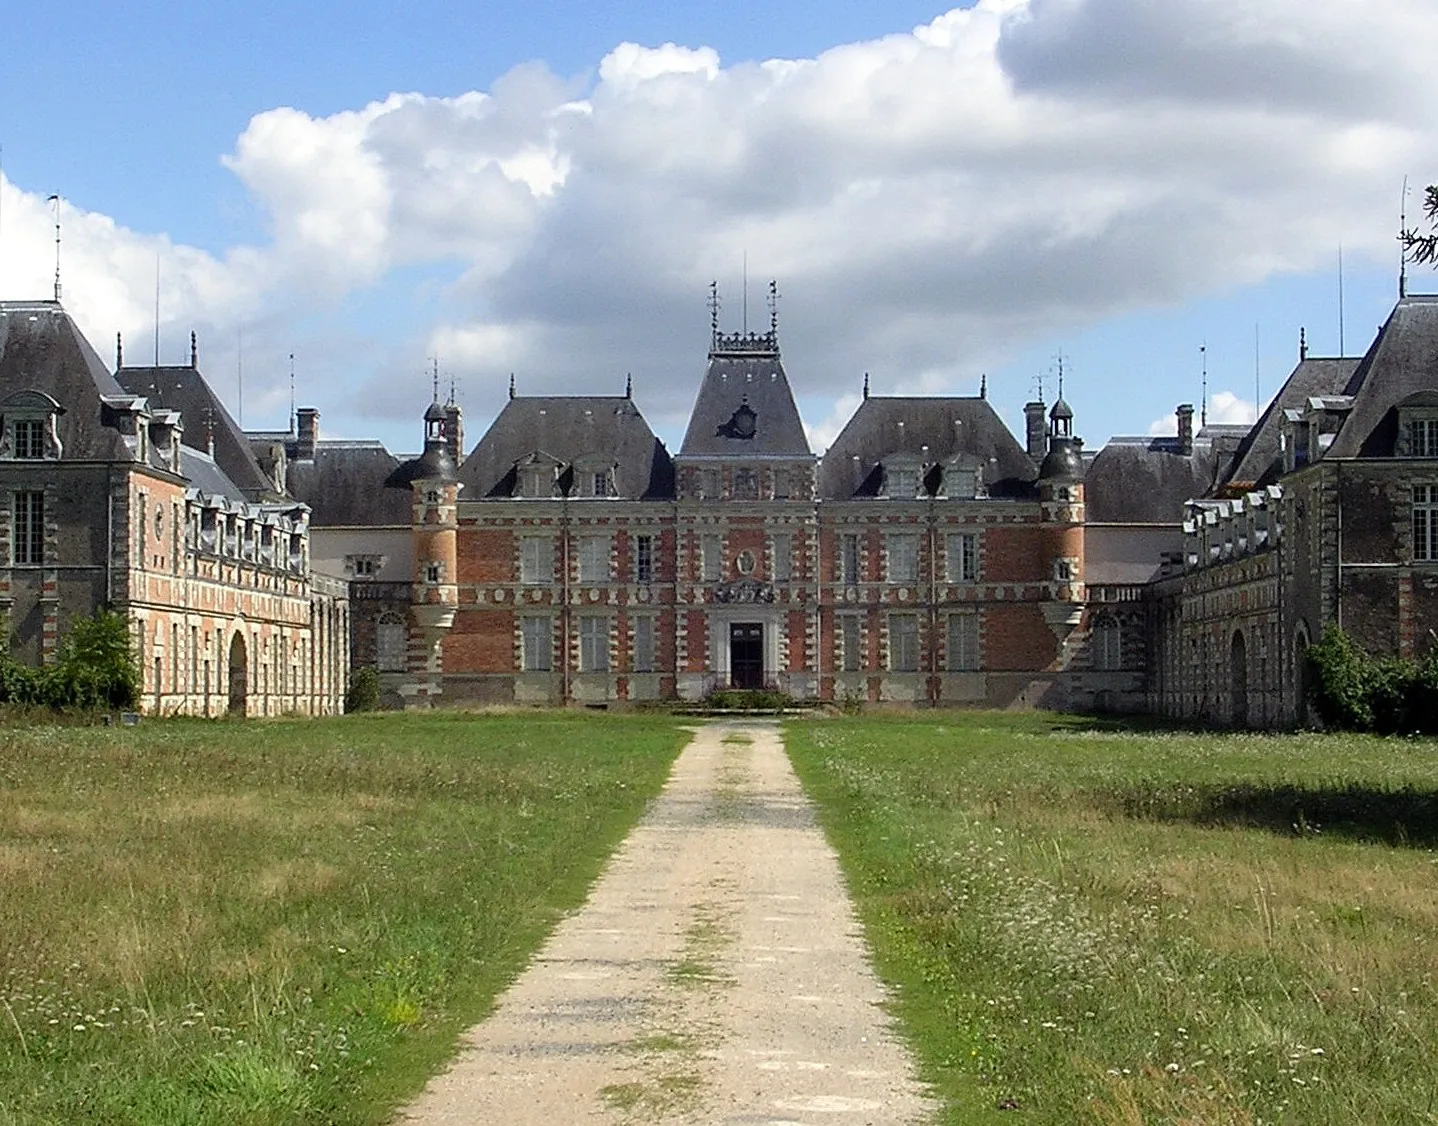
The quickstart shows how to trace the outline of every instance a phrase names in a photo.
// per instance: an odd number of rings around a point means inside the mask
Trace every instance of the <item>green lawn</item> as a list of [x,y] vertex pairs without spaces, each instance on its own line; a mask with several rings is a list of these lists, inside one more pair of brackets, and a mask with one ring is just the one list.
[[793,722],[785,726],[791,756],[842,859],[882,975],[897,991],[896,1011],[920,1058],[922,1074],[946,1101],[946,1123],[1290,1124],[1305,1126],[1438,1122],[1438,743],[1341,736],[1200,735],[1131,731],[1048,715],[954,714]]
[[664,718],[531,714],[508,716],[393,716],[240,724],[173,721],[128,728],[0,729],[0,1123],[183,1124],[379,1123],[448,1058],[457,1032],[480,1017],[565,910],[578,904],[606,858],[659,788],[685,736]]

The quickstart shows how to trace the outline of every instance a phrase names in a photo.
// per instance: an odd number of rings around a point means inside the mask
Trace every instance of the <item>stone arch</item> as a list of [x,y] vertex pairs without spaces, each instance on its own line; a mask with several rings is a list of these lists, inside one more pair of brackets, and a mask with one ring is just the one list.
[[1094,624],[1092,637],[1093,667],[1099,671],[1117,671],[1123,668],[1123,637],[1121,624],[1117,617],[1106,613],[1098,617]]
[[1246,641],[1241,630],[1235,630],[1231,640],[1230,655],[1230,674],[1231,678],[1230,701],[1230,716],[1233,726],[1238,727],[1246,726],[1248,722],[1248,666]]
[[1294,632],[1292,659],[1292,677],[1293,705],[1295,722],[1300,726],[1305,726],[1310,722],[1309,705],[1309,696],[1311,687],[1309,667],[1306,652],[1311,643],[1310,633],[1306,622],[1300,621]]
[[407,666],[408,626],[403,614],[391,610],[381,614],[376,622],[376,667],[381,672],[404,672]]
[[243,631],[238,629],[233,634],[229,648],[228,663],[228,702],[227,709],[229,713],[244,716],[247,712],[248,680],[249,671],[248,652]]

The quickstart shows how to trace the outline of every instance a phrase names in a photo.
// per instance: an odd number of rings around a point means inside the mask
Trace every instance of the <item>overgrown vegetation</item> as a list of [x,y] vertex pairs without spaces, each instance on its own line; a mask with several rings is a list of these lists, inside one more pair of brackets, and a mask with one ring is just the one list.
[[380,680],[378,670],[373,666],[362,666],[351,670],[349,684],[346,694],[344,710],[348,714],[375,710],[378,706],[380,693]]
[[393,715],[247,724],[170,720],[131,728],[0,728],[0,1122],[7,1126],[84,1123],[94,1126],[245,1126],[382,1123],[450,1056],[457,1033],[481,1017],[564,911],[580,903],[603,862],[659,788],[684,737],[669,719],[528,713],[522,716]]
[[717,711],[779,712],[795,706],[793,698],[776,689],[757,689],[721,688],[712,692],[704,699],[703,707]]
[[897,1013],[953,1124],[1006,1123],[1018,1112],[1025,1123],[1316,1125],[1432,1123],[1438,1110],[1438,1000],[1434,845],[1438,845],[1438,746],[1353,735],[1257,736],[1143,732],[1066,717],[980,714],[787,723],[789,751],[841,857],[881,973],[895,988]]
[[100,608],[90,617],[74,618],[52,664],[34,667],[20,663],[7,653],[0,656],[0,704],[59,709],[122,710],[134,708],[138,700],[141,682],[128,623],[123,615]]
[[1327,626],[1319,642],[1309,647],[1307,654],[1313,706],[1326,726],[1334,729],[1383,734],[1438,734],[1438,646],[1418,662],[1397,657],[1372,658],[1337,626]]

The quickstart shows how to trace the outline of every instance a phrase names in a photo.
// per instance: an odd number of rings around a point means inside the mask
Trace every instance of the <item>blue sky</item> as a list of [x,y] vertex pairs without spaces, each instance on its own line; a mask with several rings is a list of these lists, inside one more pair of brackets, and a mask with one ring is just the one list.
[[380,438],[401,451],[417,444],[431,355],[457,384],[473,439],[501,405],[510,370],[524,391],[618,393],[632,371],[638,403],[663,437],[676,444],[703,367],[707,282],[719,280],[728,327],[738,327],[743,262],[748,261],[752,320],[762,318],[762,283],[778,276],[785,362],[819,447],[851,412],[866,370],[877,393],[973,393],[986,373],[990,396],[1013,428],[1040,375],[1051,398],[1060,353],[1079,430],[1093,446],[1113,433],[1145,433],[1198,394],[1203,344],[1214,420],[1242,420],[1273,391],[1294,362],[1301,324],[1316,354],[1339,351],[1338,248],[1342,243],[1346,351],[1361,352],[1394,300],[1399,183],[1438,178],[1427,45],[1438,40],[1438,14],[1422,0],[986,0],[970,11],[914,2],[771,4],[536,4],[503,6],[71,4],[8,23],[0,58],[0,297],[46,296],[54,264],[46,196],[63,194],[65,301],[105,357],[120,330],[131,362],[151,355],[156,262],[160,265],[162,361],[181,360],[190,328],[200,333],[202,368],[235,409],[243,371],[246,426],[284,426],[292,351],[301,401],[320,407],[326,435]]

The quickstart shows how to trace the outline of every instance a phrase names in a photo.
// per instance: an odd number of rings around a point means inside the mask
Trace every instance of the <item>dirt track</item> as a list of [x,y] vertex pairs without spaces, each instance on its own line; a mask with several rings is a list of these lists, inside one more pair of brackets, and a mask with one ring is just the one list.
[[615,855],[583,908],[565,920],[487,1020],[469,1031],[459,1058],[400,1117],[400,1122],[432,1126],[647,1122],[768,1126],[923,1123],[935,1114],[889,1028],[834,855],[816,826],[772,723],[706,725],[682,753],[661,796]]

